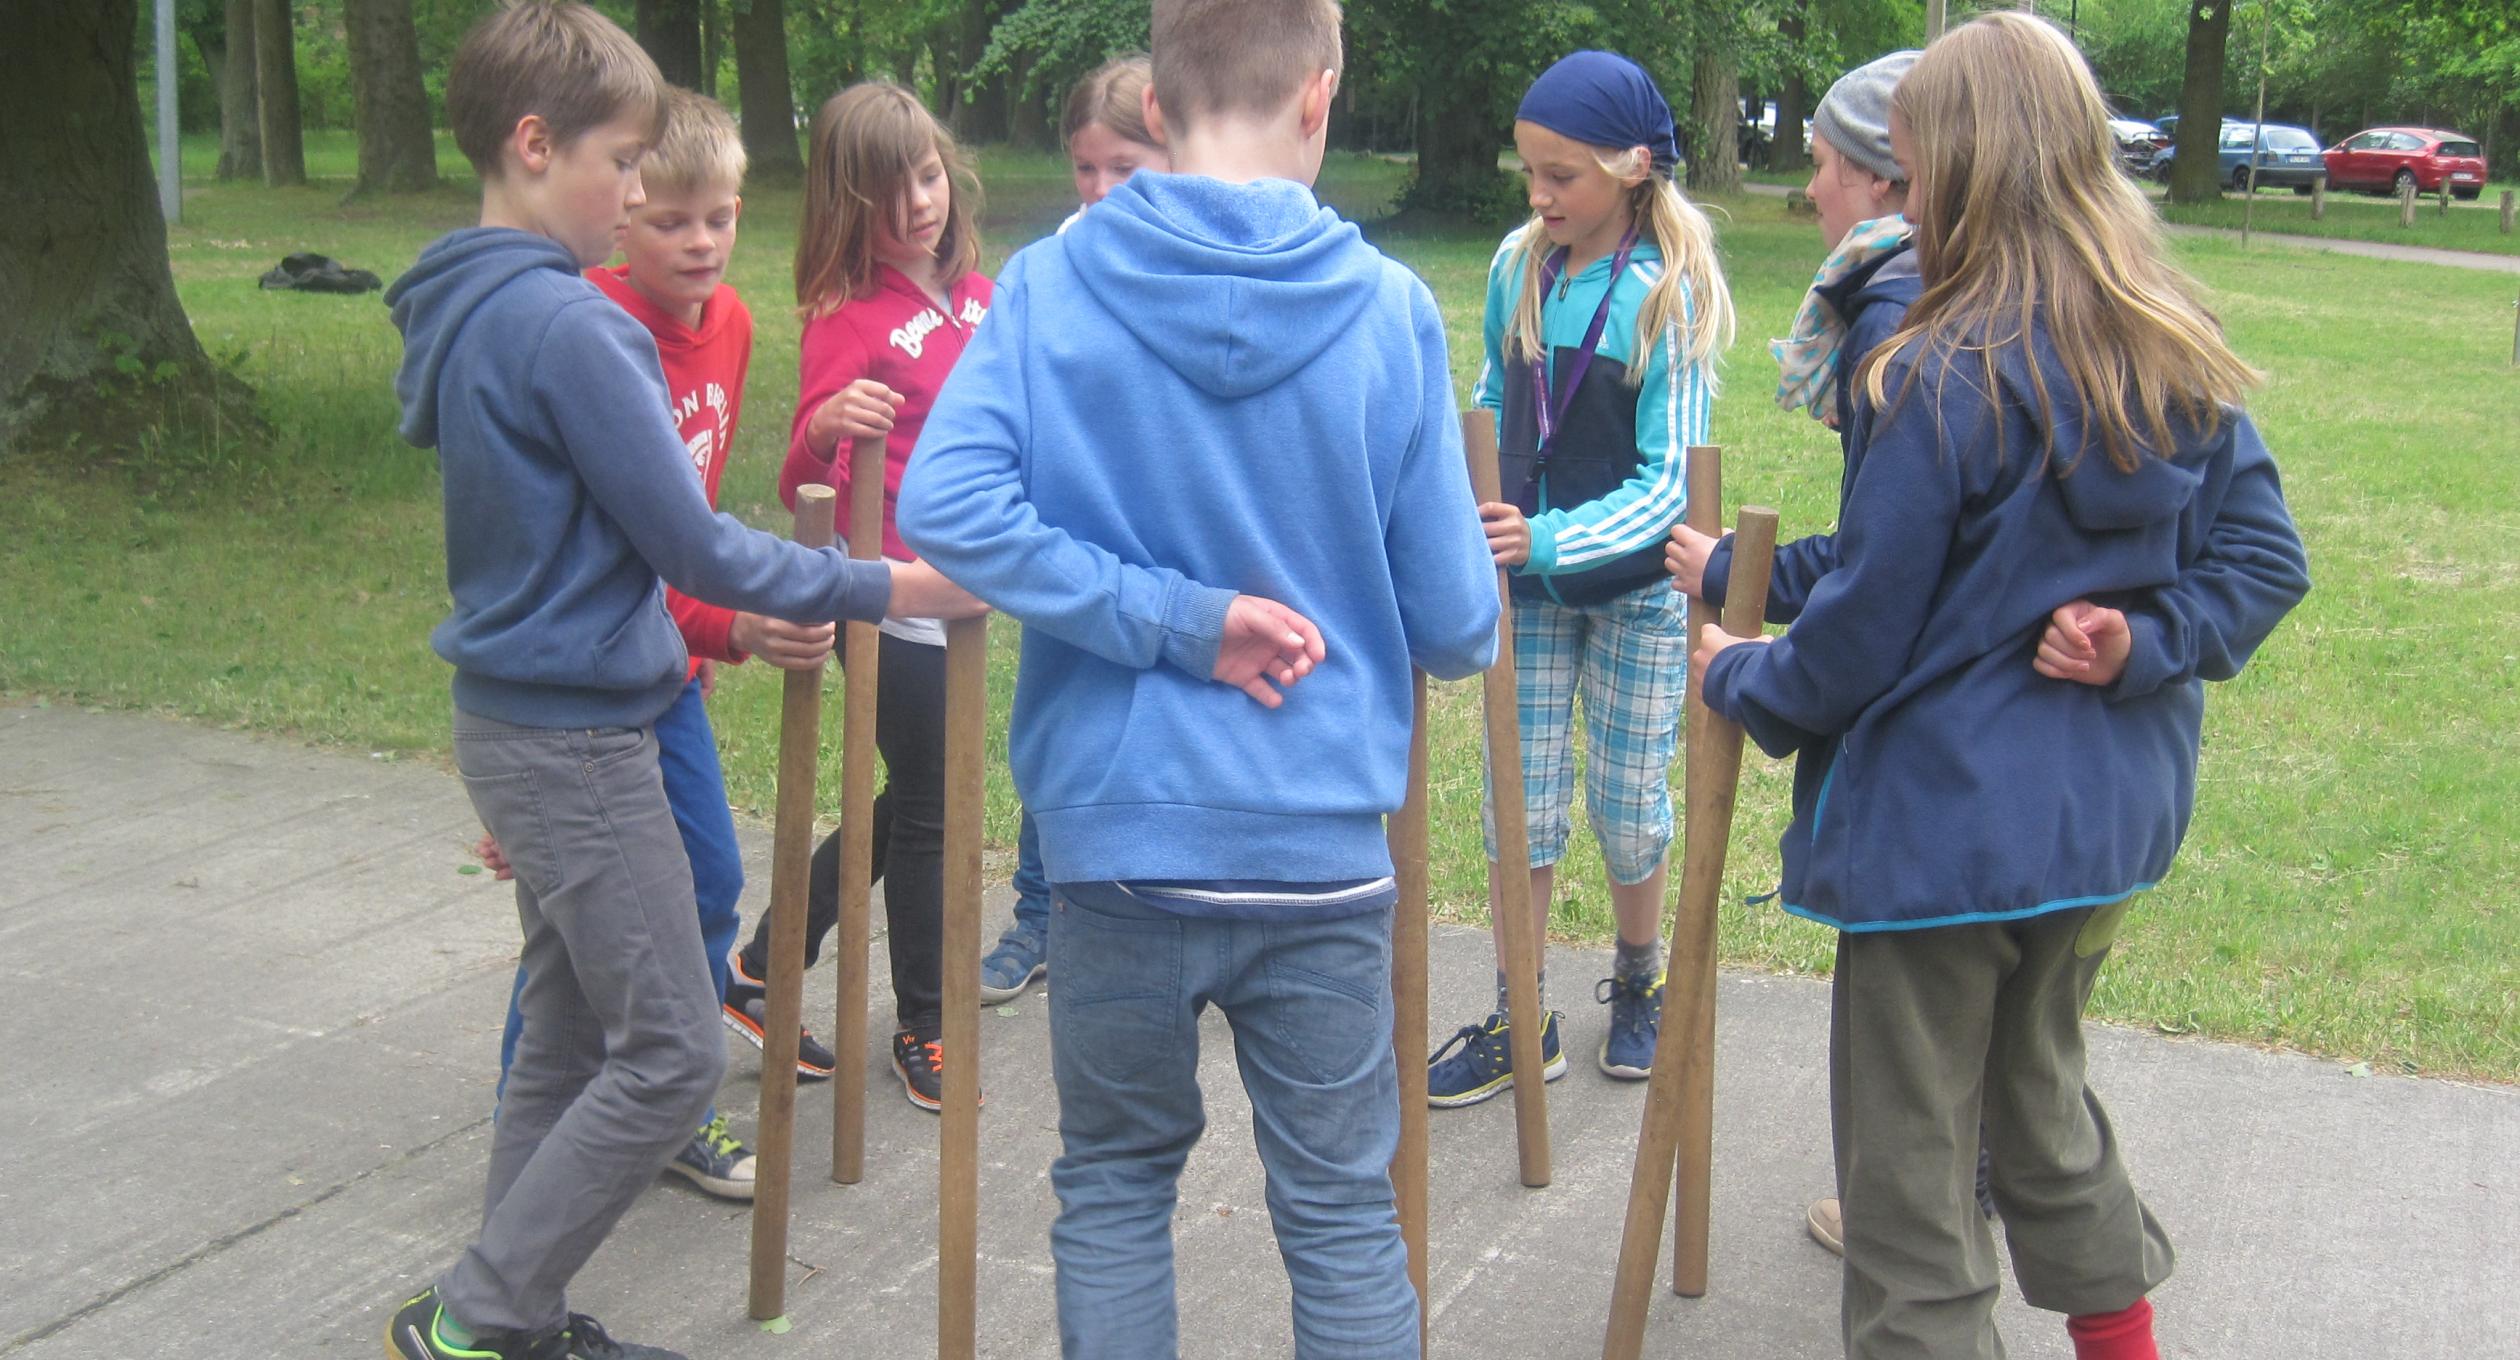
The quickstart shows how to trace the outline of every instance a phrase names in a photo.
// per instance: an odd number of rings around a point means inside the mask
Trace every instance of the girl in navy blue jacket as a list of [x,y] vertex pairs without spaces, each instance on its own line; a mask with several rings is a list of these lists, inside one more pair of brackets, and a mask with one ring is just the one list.
[[1901,326],[1859,369],[1835,567],[1813,584],[1792,630],[1764,647],[1706,630],[1691,658],[1708,702],[1772,754],[1799,753],[1793,819],[1783,841],[1785,909],[1841,930],[1833,988],[1831,1107],[1844,1232],[1843,1340],[1850,1358],[1998,1356],[1992,1235],[1972,1204],[1981,1122],[2007,1240],[2026,1301],[2066,1315],[2079,1360],[2155,1357],[2148,1292],[2171,1270],[2169,1243],[2135,1192],[2086,1073],[2079,1017],[2130,898],[2166,875],[2192,811],[2205,681],[2229,678],[2308,588],[2304,560],[2269,455],[2238,401],[2259,376],[2233,353],[2165,252],[2151,208],[2110,163],[2105,104],[2078,52],[2044,21],[1999,11],[1938,40],[1896,90],[1890,119],[1924,288]]

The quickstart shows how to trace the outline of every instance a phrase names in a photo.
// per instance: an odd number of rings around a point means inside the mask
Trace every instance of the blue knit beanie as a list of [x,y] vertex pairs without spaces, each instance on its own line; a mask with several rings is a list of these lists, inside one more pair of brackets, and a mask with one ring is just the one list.
[[1534,81],[1521,102],[1515,117],[1590,145],[1620,148],[1642,145],[1650,151],[1654,171],[1668,176],[1679,161],[1670,106],[1648,73],[1632,59],[1610,52],[1584,49],[1559,60]]

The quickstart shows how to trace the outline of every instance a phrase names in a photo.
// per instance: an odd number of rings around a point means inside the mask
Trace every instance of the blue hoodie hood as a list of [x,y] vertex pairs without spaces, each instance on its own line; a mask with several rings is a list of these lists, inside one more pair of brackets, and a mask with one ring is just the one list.
[[570,281],[583,281],[574,255],[554,239],[527,232],[500,228],[474,228],[455,231],[426,246],[414,264],[382,296],[405,340],[405,355],[396,379],[396,394],[403,410],[399,431],[406,442],[431,449],[438,445],[438,394],[455,342],[478,309],[513,280],[536,270],[550,270]]
[[1359,247],[1362,235],[1298,183],[1276,179],[1243,186],[1205,177],[1141,172],[1114,190],[1063,237],[1078,277],[1130,333],[1180,375],[1210,395],[1238,399],[1278,385],[1330,347],[1374,297],[1382,257]]

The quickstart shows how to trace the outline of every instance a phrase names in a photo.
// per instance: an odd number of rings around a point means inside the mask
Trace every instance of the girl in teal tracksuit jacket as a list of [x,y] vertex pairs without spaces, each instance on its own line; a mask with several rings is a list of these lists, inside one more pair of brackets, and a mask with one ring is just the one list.
[[[1683,606],[1662,579],[1662,542],[1685,508],[1684,449],[1707,441],[1716,356],[1731,335],[1732,310],[1706,217],[1678,191],[1668,106],[1641,67],[1609,52],[1577,52],[1546,71],[1526,95],[1515,126],[1535,218],[1507,237],[1490,267],[1478,403],[1498,412],[1503,500],[1480,507],[1496,562],[1511,570],[1529,864],[1498,866],[1491,833],[1491,875],[1529,871],[1541,939],[1570,825],[1574,708],[1580,695],[1586,719],[1586,809],[1607,866],[1620,943],[1612,976],[1598,993],[1612,1010],[1597,1065],[1614,1078],[1641,1079],[1649,1072],[1663,991],[1658,921],[1672,819],[1667,780],[1680,726],[1686,650]],[[1462,1029],[1430,1060],[1429,1101],[1451,1107],[1488,1099],[1513,1081],[1501,974],[1495,1014]],[[1541,1045],[1547,1079],[1565,1071],[1556,1013],[1549,1014]]]

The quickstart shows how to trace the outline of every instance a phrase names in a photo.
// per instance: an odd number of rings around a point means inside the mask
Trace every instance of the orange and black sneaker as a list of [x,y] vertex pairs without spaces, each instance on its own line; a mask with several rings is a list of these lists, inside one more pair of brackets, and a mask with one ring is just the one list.
[[903,1029],[894,1035],[892,1043],[893,1065],[902,1082],[906,1098],[918,1108],[932,1112],[941,1111],[944,1061],[940,1039],[920,1037],[915,1030]]
[[[759,1049],[765,1048],[766,993],[761,982],[749,976],[739,954],[731,961],[729,982],[722,1006],[723,1024]],[[833,1052],[800,1026],[797,1065],[799,1080],[818,1081],[830,1079],[837,1061]]]

